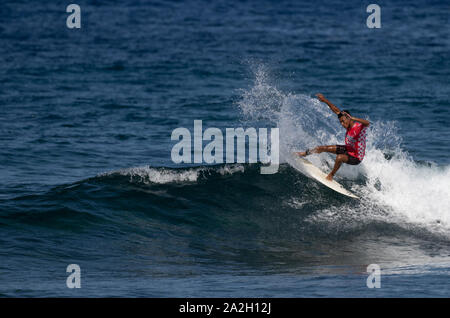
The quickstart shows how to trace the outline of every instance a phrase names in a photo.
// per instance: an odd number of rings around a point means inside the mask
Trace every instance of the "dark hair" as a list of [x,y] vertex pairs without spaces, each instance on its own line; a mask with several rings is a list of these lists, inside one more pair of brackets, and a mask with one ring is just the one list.
[[338,114],[338,118],[341,118],[343,116],[343,112],[347,113],[347,114],[351,115],[349,111],[348,110],[344,110],[342,111]]

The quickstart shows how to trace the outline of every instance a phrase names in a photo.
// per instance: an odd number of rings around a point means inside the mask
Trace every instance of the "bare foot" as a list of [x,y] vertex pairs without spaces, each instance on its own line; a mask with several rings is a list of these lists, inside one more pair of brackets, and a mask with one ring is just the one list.
[[295,152],[296,155],[297,153],[297,155],[302,157],[306,156],[306,152]]
[[333,181],[333,175],[330,173],[326,178],[326,180],[331,181]]

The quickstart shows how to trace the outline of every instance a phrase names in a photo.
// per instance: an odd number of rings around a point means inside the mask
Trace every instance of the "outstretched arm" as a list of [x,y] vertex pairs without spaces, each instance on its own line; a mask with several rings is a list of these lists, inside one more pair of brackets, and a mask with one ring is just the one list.
[[364,119],[358,118],[351,116],[346,113],[345,114],[347,115],[353,120],[361,123],[363,126],[368,127],[370,126],[370,122],[369,121]]
[[341,112],[339,108],[331,103],[331,102],[326,99],[323,95],[319,93],[320,94],[316,94],[317,98],[322,102],[326,103],[335,114],[337,115]]

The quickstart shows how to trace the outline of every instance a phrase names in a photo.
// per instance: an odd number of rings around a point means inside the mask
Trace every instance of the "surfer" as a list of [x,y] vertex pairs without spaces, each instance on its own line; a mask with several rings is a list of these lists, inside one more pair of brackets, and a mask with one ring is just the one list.
[[370,125],[369,121],[351,116],[349,110],[341,110],[330,102],[321,94],[316,94],[317,98],[322,102],[326,103],[337,116],[341,124],[346,130],[345,141],[345,145],[332,145],[318,146],[311,150],[309,149],[304,152],[296,152],[297,155],[301,156],[305,156],[316,153],[329,152],[337,155],[333,169],[326,178],[327,180],[332,181],[333,177],[340,167],[343,162],[350,165],[358,165],[363,159],[365,154],[366,138],[366,128]]

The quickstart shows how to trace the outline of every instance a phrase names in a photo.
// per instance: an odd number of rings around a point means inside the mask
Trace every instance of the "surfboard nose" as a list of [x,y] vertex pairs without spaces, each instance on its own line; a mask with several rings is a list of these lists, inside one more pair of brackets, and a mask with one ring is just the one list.
[[354,194],[346,189],[339,183],[335,180],[330,181],[326,179],[327,175],[317,167],[312,164],[311,162],[304,158],[299,156],[294,153],[294,162],[292,165],[292,167],[306,176],[311,178],[321,183],[331,189],[339,193],[352,198],[359,199],[359,197]]

